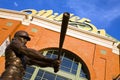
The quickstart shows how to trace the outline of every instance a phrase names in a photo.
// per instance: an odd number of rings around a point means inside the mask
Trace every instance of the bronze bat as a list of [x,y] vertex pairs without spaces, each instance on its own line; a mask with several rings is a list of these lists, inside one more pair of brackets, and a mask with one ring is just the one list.
[[61,27],[60,37],[59,44],[58,56],[58,60],[60,60],[61,52],[62,54],[62,48],[64,41],[66,33],[69,20],[70,16],[71,15],[67,12],[66,11],[63,15]]

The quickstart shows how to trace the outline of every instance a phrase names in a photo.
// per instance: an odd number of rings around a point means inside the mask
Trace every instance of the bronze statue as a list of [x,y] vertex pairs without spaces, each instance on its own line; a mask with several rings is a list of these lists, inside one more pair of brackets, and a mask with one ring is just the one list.
[[28,49],[26,45],[27,41],[30,41],[30,38],[27,32],[26,31],[22,31],[22,30],[15,33],[14,37],[11,42],[7,47],[5,51],[5,60],[6,58],[5,66],[5,70],[1,76],[0,80],[22,80],[23,77],[25,73],[26,65],[34,65],[42,67],[53,67],[55,73],[59,71],[59,67],[61,62],[60,60],[60,56],[62,52],[62,48],[64,40],[66,33],[67,28],[70,16],[70,14],[66,12],[63,15],[62,23],[61,28],[60,39],[58,53],[58,58],[56,59],[51,59],[46,57],[39,53],[40,52],[33,49],[29,48]]
[[60,60],[56,59],[51,59],[46,57],[39,53],[40,52],[33,49],[29,48],[28,49],[26,45],[27,41],[30,41],[30,38],[27,32],[25,31],[19,30],[21,31],[16,32],[14,36],[14,37],[11,42],[7,47],[5,51],[5,61],[6,59],[5,66],[5,70],[1,76],[0,80],[1,79],[2,80],[22,80],[23,77],[25,73],[26,65],[36,65],[42,67],[52,67],[54,68],[54,72],[57,72],[59,70]]

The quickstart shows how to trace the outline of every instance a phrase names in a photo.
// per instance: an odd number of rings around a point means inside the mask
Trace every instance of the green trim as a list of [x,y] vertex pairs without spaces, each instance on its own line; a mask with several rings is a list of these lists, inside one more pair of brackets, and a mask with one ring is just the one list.
[[79,80],[81,70],[82,66],[83,65],[79,63],[78,66],[77,72],[76,75],[75,80]]
[[105,50],[101,50],[101,52],[100,50],[101,54],[105,55],[106,53],[107,55],[107,51]]
[[43,54],[45,57],[47,55],[48,51],[44,51]]
[[64,71],[60,70],[56,73],[54,73],[53,68],[48,67],[46,68],[40,68],[40,70],[45,70],[43,71],[49,72],[55,75],[56,75],[70,79],[75,80],[75,75],[72,74]]
[[35,76],[36,77],[39,70],[39,67],[35,67],[35,69],[32,76],[31,76],[30,80],[35,80]]
[[35,33],[39,31],[38,30],[37,28],[32,28],[31,31]]
[[81,67],[82,69],[82,64],[80,63],[79,62],[77,71],[76,75],[75,80],[88,80],[88,79],[81,77],[80,78]]
[[13,25],[13,23],[11,22],[7,22],[6,25],[7,26],[9,27]]

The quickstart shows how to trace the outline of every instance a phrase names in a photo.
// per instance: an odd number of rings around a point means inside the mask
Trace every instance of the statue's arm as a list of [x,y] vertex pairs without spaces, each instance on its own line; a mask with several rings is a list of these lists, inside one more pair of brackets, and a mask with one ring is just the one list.
[[21,44],[17,43],[13,44],[12,45],[13,50],[19,54],[22,54],[28,57],[29,59],[30,64],[33,65],[37,65],[43,67],[53,67],[54,68],[54,72],[55,72],[59,71],[60,61],[60,60],[48,58],[39,53],[38,51],[30,48],[28,48],[25,46]]
[[23,45],[18,42],[14,42],[11,44],[14,51],[19,53],[20,54],[26,55],[28,57],[32,59],[43,61],[48,62],[53,62],[54,60],[55,59],[51,59],[46,57],[41,54],[36,50],[35,49],[27,48],[27,47]]

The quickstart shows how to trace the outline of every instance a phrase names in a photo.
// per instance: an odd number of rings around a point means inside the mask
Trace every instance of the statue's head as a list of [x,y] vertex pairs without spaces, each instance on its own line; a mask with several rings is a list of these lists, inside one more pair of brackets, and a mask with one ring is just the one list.
[[14,36],[16,38],[21,38],[19,37],[26,39],[28,41],[30,41],[31,38],[30,38],[28,33],[26,31],[20,30],[21,31],[17,31]]

